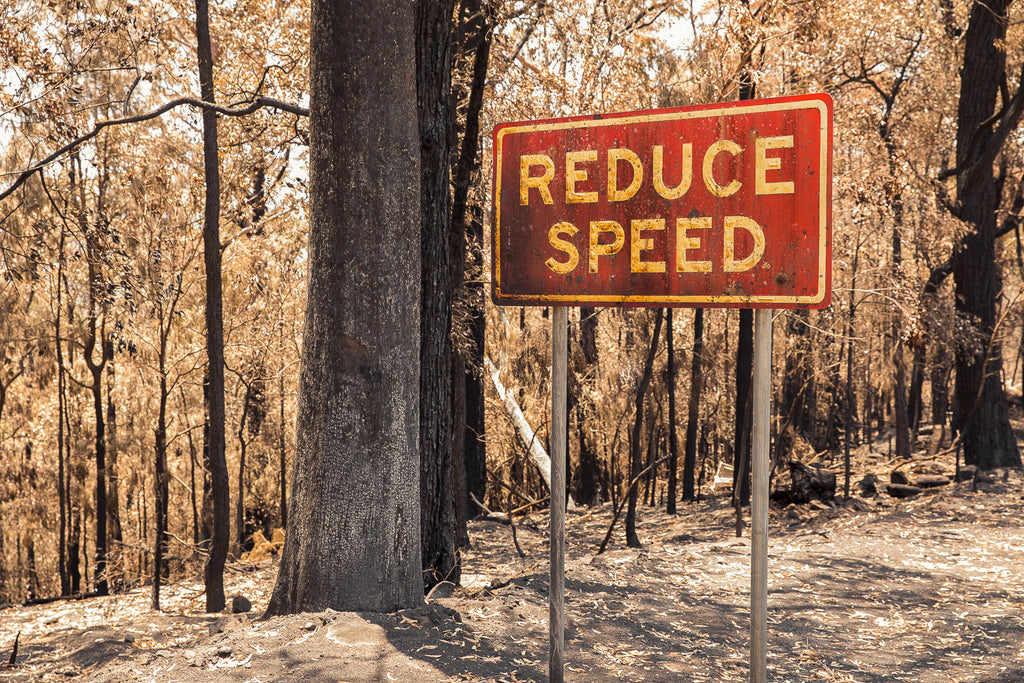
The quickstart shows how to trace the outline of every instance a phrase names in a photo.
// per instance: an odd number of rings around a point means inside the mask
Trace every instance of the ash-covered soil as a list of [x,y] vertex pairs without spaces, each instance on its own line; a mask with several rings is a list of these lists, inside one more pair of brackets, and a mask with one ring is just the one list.
[[[463,586],[419,609],[388,615],[329,612],[258,620],[273,586],[277,560],[230,566],[227,590],[252,600],[253,612],[239,615],[205,615],[199,578],[166,586],[163,612],[151,612],[147,588],[116,596],[0,610],[0,683],[39,681],[350,681],[547,681],[547,514],[536,514],[516,520],[516,534],[525,558],[516,552],[509,525],[483,519],[471,523],[472,548],[465,552]],[[1010,470],[978,482],[943,486],[904,500],[880,494],[827,504],[772,506],[770,527],[769,672],[770,681],[945,682],[1024,682],[1024,475]],[[603,555],[596,552],[612,517],[611,505],[571,513],[567,519],[566,681],[748,681],[749,537],[738,538],[728,497],[714,497],[682,506],[677,516],[641,506],[638,529],[644,548],[627,550],[620,527]],[[871,470],[886,480],[894,465],[881,455],[865,452],[858,477]],[[952,462],[942,458],[901,470],[951,474]],[[14,667],[5,668],[18,631],[21,637]]]

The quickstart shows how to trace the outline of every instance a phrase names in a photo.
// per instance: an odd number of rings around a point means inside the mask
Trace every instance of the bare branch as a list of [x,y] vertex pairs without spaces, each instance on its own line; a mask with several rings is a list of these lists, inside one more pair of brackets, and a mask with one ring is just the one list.
[[141,114],[97,122],[91,131],[72,140],[37,164],[19,172],[4,174],[17,176],[14,182],[0,194],[0,200],[4,199],[15,191],[32,176],[94,137],[106,127],[138,123],[154,119],[178,107],[189,106],[204,110],[211,110],[222,115],[234,117],[247,116],[265,107],[275,109],[298,116],[309,117],[308,109],[274,99],[260,96],[251,100],[235,103],[229,106],[223,106],[190,97],[179,98],[166,103],[154,110]]

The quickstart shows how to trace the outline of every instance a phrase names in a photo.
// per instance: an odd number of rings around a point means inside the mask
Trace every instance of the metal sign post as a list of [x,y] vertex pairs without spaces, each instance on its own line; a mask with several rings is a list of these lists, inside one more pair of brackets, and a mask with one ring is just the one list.
[[772,309],[757,309],[755,313],[754,361],[753,374],[752,432],[751,549],[751,608],[750,683],[766,683],[767,631],[768,510],[769,494],[769,463],[772,332],[771,328],[773,313]]
[[563,683],[564,609],[565,492],[566,470],[567,344],[568,307],[554,307],[552,313],[552,390],[551,423],[551,485],[549,531],[550,544],[549,548],[550,580],[549,589],[549,682],[554,683]]

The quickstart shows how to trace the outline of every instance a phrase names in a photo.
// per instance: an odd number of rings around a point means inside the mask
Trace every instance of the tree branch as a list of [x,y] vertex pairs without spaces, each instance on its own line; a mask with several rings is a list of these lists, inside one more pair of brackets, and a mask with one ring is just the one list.
[[17,176],[14,182],[0,194],[0,200],[4,199],[15,191],[32,176],[97,135],[102,130],[107,127],[144,122],[158,117],[178,107],[189,106],[204,110],[210,110],[225,116],[237,117],[249,115],[262,108],[272,108],[299,116],[309,117],[308,109],[274,99],[260,96],[251,100],[239,102],[228,106],[219,105],[191,97],[179,98],[168,102],[154,110],[141,114],[97,122],[91,131],[72,140],[37,164],[19,172],[4,174]]
[[[997,229],[994,237],[997,239],[1016,230],[1022,221],[1021,211],[1024,207],[1024,191],[1019,191],[1014,201],[1009,213]],[[953,270],[952,257],[931,269],[922,291],[922,296],[937,293],[938,289]],[[1024,183],[1020,186],[1024,189]]]
[[[954,168],[942,171],[937,178],[941,180],[967,172],[968,176],[964,186],[970,186],[979,179],[978,174],[987,164],[991,164],[1001,149],[1003,144],[1020,122],[1024,111],[1024,66],[1023,64],[1017,91],[1012,98],[1007,99],[1008,89],[1004,81],[1000,87],[1003,99],[1003,106],[989,118],[982,122],[972,134],[964,157]],[[979,144],[984,133],[998,121],[999,125],[992,134],[984,149],[975,156],[974,151]]]

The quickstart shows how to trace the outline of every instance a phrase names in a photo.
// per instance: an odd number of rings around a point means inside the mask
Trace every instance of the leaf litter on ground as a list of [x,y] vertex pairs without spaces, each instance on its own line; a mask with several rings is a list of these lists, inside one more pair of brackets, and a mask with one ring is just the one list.
[[[235,567],[226,577],[228,595],[243,594],[255,607],[249,615],[204,615],[201,580],[194,578],[165,586],[162,613],[150,611],[148,586],[114,596],[0,610],[0,662],[22,632],[16,665],[0,671],[0,683],[57,680],[100,681],[541,681],[547,679],[547,518],[535,513],[516,524],[525,559],[514,550],[508,527],[482,518],[470,524],[471,547],[465,551],[462,585],[452,597],[390,616],[333,612],[258,620],[273,587],[277,560]],[[903,501],[884,496],[818,505],[772,507],[769,535],[769,674],[772,681],[1011,683],[1024,680],[1024,502],[1021,471],[982,485],[954,484]],[[570,515],[567,527],[566,681],[746,681],[748,677],[750,543],[748,537],[736,538],[731,502],[723,495],[683,505],[676,516],[641,506],[638,529],[643,548],[626,549],[621,529],[605,553],[595,553],[613,514],[609,505]]]

